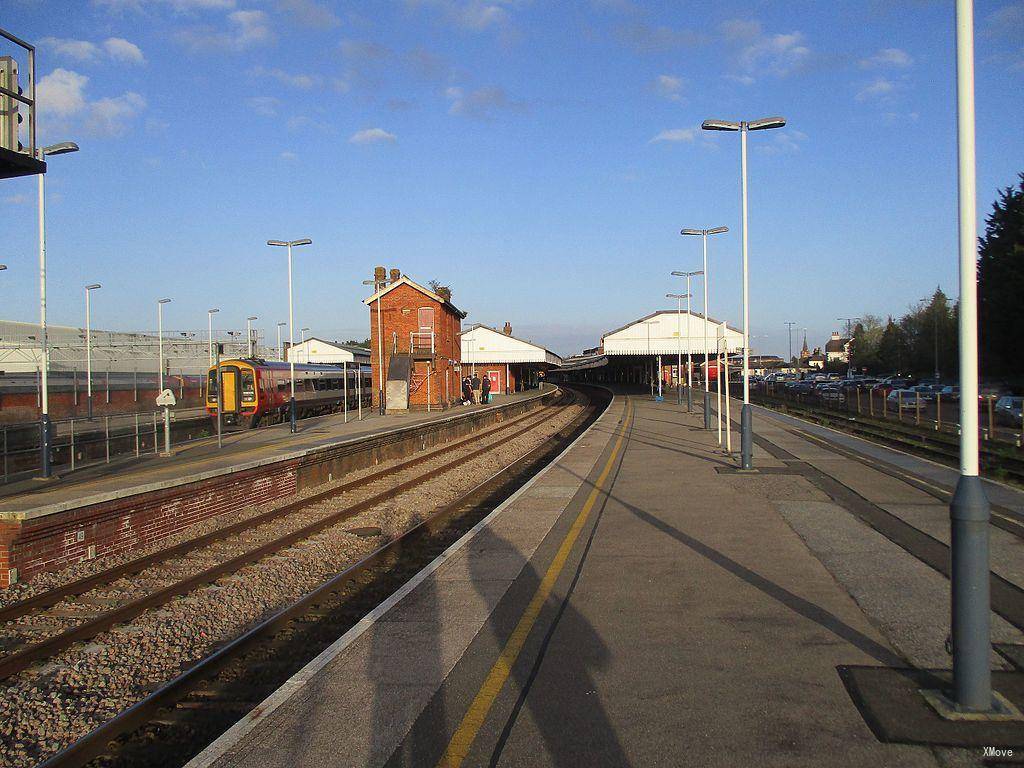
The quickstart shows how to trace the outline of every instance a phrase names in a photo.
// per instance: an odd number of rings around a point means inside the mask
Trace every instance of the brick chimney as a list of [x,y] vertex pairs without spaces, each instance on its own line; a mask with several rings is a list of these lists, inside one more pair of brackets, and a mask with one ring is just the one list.
[[438,288],[437,293],[443,299],[448,302],[451,302],[451,289],[446,286],[442,286]]
[[503,331],[505,335],[510,336],[512,335],[512,327],[510,323],[506,321]]
[[392,268],[390,271],[390,283],[394,283],[398,281],[401,277],[401,273],[400,269],[396,268]]
[[386,281],[387,272],[384,266],[376,266],[374,270],[374,274],[373,278],[375,282],[375,288],[380,288]]

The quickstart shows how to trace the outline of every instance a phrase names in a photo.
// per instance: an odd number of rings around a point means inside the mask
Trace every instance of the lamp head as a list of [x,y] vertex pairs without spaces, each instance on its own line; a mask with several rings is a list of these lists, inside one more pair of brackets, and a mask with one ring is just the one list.
[[267,243],[268,246],[281,246],[286,247],[288,244],[288,242],[277,240],[268,240]]
[[7,269],[7,266],[3,264],[0,264],[0,271],[3,271]]
[[208,314],[212,314],[220,312],[219,308],[213,308],[208,310]]
[[680,233],[682,235],[694,235],[701,236],[705,234],[704,230],[694,229],[682,229]]
[[258,316],[251,316],[246,318],[248,322],[249,321],[253,321],[258,319]]
[[312,244],[312,240],[308,238],[301,239],[295,240],[291,242],[291,245],[296,246],[304,245],[308,245]]
[[707,234],[711,235],[716,234],[728,232],[729,230],[727,226],[718,227],[711,229],[707,230]]
[[703,130],[726,131],[739,131],[741,127],[740,123],[736,122],[728,121],[717,119],[709,119],[703,121],[701,127]]
[[86,285],[85,288],[86,291],[89,291],[101,288],[101,284],[96,283],[94,284]]
[[681,294],[670,293],[666,294],[667,299],[668,298],[685,299],[690,297],[690,294]]
[[70,153],[79,151],[79,146],[74,142],[66,141],[50,145],[42,148],[41,151],[44,156],[49,156]]
[[762,130],[782,127],[786,125],[786,119],[780,116],[773,116],[748,122],[747,127],[749,131]]
[[159,305],[170,303],[172,300],[169,298],[161,298],[163,299],[158,299],[158,304],[161,304]]

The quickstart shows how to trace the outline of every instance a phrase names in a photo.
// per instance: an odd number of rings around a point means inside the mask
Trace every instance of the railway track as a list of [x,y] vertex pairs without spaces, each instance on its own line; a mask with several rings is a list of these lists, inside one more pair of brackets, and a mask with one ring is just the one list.
[[[85,602],[95,610],[109,585],[168,566],[185,557],[206,553],[211,545],[222,545],[238,537],[243,528],[280,527],[282,519],[299,520],[289,531],[176,580],[16,650],[0,662],[6,675],[51,675],[44,661],[107,630],[132,632],[134,618],[154,615],[179,596],[213,588],[254,563],[288,561],[301,542],[313,542],[342,523],[448,473],[459,471],[462,453],[470,452],[474,462],[550,423],[578,396],[568,394],[548,407],[423,454],[373,474],[137,560],[4,608],[0,615],[13,623],[37,620],[56,607],[67,606],[68,596],[92,598]],[[487,506],[480,501],[507,492],[509,483],[524,481],[535,460],[576,432],[597,407],[582,408],[581,415],[520,459],[405,532],[389,540],[380,530],[370,530],[369,538],[380,544],[369,556],[333,576],[284,609],[260,616],[254,627],[217,650],[123,712],[113,714],[99,729],[52,758],[47,765],[78,765],[103,751],[110,738],[145,724],[160,731],[170,725],[151,722],[153,713],[188,692],[199,681],[229,664],[234,667],[233,678],[248,679],[245,663],[230,662],[254,643],[266,649],[268,639],[304,626],[325,645],[338,636],[336,623],[321,624],[331,612],[323,606],[337,602],[342,608],[338,617],[342,623],[360,617],[378,601],[376,588],[367,584],[403,579],[424,542],[435,539],[453,518],[471,517]],[[197,693],[191,703],[176,708],[161,720],[179,724],[181,712],[220,711],[227,717],[212,717],[227,728],[247,707],[264,698],[253,691],[273,689],[298,658],[290,642],[285,665],[256,663],[253,671],[265,681],[254,680],[246,693],[235,690],[225,699],[217,685]],[[355,491],[364,494],[358,501],[326,512],[321,507]],[[203,739],[192,734],[183,740],[201,749]],[[200,730],[212,739],[221,731],[204,726]],[[128,760],[114,759],[121,764],[138,764],[138,754]],[[481,441],[490,437],[494,441],[482,447]]]

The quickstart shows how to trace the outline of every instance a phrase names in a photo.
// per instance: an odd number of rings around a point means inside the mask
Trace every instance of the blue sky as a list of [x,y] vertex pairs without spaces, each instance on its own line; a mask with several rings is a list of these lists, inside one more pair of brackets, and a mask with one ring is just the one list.
[[[807,328],[812,345],[822,344],[839,316],[899,313],[938,285],[956,295],[956,149],[952,3],[935,1],[641,3],[630,0],[402,0],[347,2],[320,0],[6,0],[2,25],[38,45],[43,140],[77,139],[81,153],[53,158],[46,180],[51,323],[82,324],[84,283],[104,283],[93,302],[94,326],[118,329],[152,329],[157,297],[172,296],[164,324],[175,329],[204,329],[207,307],[220,307],[219,327],[240,328],[251,313],[272,339],[275,322],[287,319],[284,254],[264,241],[310,236],[315,244],[296,251],[297,324],[325,337],[365,336],[369,324],[361,284],[376,264],[398,267],[415,279],[449,282],[470,323],[504,324],[565,354],[597,343],[601,333],[673,302],[660,297],[682,288],[668,272],[700,268],[700,238],[681,238],[679,228],[728,225],[731,232],[711,242],[711,315],[740,322],[739,151],[737,135],[700,132],[701,119],[785,115],[788,128],[750,135],[751,326],[755,351],[786,354],[786,320]],[[979,219],[1024,166],[1024,1],[976,2]],[[8,180],[0,188],[5,224],[0,299],[4,319],[37,318],[34,180]]]

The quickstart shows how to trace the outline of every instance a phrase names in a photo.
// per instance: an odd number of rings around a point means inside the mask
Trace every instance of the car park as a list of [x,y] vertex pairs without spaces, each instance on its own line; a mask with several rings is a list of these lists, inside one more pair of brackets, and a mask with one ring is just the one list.
[[886,398],[888,405],[899,407],[902,403],[902,407],[916,408],[919,405],[923,406],[927,403],[921,393],[913,389],[905,388],[891,390]]
[[1024,406],[1024,397],[1006,395],[999,398],[995,404],[994,409],[994,415],[997,422],[1004,425],[1022,427],[1022,406]]

